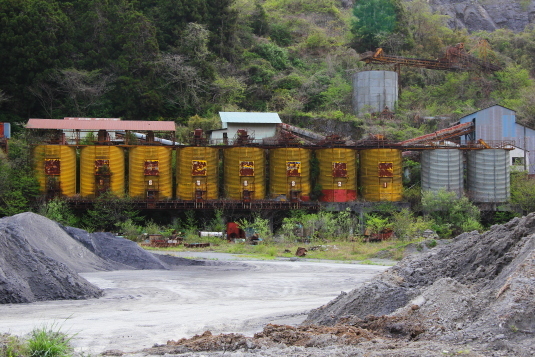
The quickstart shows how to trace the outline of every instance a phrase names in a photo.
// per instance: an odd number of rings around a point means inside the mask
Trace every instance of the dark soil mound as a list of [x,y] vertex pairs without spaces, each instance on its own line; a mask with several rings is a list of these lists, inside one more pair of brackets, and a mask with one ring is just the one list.
[[[59,252],[52,257],[46,251],[54,248],[55,244],[50,244],[50,249],[40,249],[40,245],[45,247],[49,241],[46,236],[36,235],[31,223],[37,223],[31,219],[41,217],[33,214],[23,214],[17,216],[0,219],[0,303],[22,303],[45,300],[68,299],[81,299],[101,296],[101,290],[91,284],[81,277],[71,268],[55,259],[62,254]],[[70,249],[73,254],[84,251],[71,244],[65,248]],[[32,240],[27,239],[28,234],[35,240],[43,239],[42,244],[34,245]],[[24,216],[29,218],[28,225],[23,224]]]
[[0,219],[0,303],[14,303],[64,299],[81,299],[100,296],[102,292],[77,274],[81,272],[107,271],[125,269],[174,269],[182,265],[203,264],[186,259],[153,254],[143,249],[133,242],[109,233],[89,233],[80,229],[62,226],[51,220],[39,215],[28,212]]
[[346,324],[374,330],[391,337],[452,341],[464,343],[475,341],[491,344],[493,348],[504,349],[517,356],[530,356],[535,354],[535,213],[522,218],[516,218],[506,224],[494,226],[482,235],[475,232],[461,234],[448,245],[433,249],[422,255],[408,257],[369,283],[348,293],[343,293],[334,300],[310,313],[305,323],[325,325]]

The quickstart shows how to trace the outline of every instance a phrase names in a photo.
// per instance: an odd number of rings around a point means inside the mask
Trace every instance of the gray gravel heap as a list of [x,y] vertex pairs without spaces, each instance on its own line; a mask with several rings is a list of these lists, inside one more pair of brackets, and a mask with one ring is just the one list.
[[459,235],[450,244],[433,249],[425,254],[409,256],[367,284],[348,293],[343,292],[334,300],[310,313],[304,324],[332,325],[341,323],[379,330],[387,335],[418,340],[424,339],[466,343],[473,341],[490,344],[494,348],[508,351],[514,356],[531,356],[535,354],[535,213],[525,217],[514,219],[503,225],[496,225],[483,234],[472,232]]
[[83,299],[101,296],[102,291],[77,274],[87,272],[132,269],[175,269],[182,265],[203,264],[192,260],[162,255],[155,255],[139,247],[136,243],[110,233],[89,233],[80,229],[63,226],[47,218],[34,213],[28,212],[0,219],[0,303],[21,303],[48,300],[71,299]]

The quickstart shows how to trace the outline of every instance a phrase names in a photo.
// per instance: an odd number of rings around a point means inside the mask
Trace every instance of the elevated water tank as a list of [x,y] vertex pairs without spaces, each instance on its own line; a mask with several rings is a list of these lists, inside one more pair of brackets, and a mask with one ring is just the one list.
[[485,149],[481,150],[468,151],[467,170],[467,192],[469,197],[473,202],[486,203],[500,203],[507,202],[510,197],[510,166],[509,151],[502,149]]
[[288,200],[299,200],[308,201],[310,192],[310,165],[311,153],[309,149],[299,148],[279,148],[270,150],[269,156],[270,166],[270,193],[272,198],[282,198]]
[[443,189],[449,191],[456,192],[459,198],[463,193],[463,156],[461,150],[457,149],[438,149],[434,150],[426,150],[422,152],[421,159],[421,185],[422,191],[430,191],[437,192]]
[[134,146],[129,149],[129,193],[130,197],[150,199],[161,199],[172,198],[173,191],[172,178],[172,148],[160,146]]
[[391,71],[362,71],[353,75],[353,109],[355,114],[359,114],[383,111],[387,106],[392,112],[398,99],[398,76],[397,72]]
[[322,187],[322,196],[319,201],[326,202],[346,202],[355,200],[357,196],[356,189],[356,150],[345,148],[328,148],[316,150],[316,156],[319,162],[319,183]]
[[125,163],[124,152],[122,148],[113,146],[87,146],[81,149],[80,158],[80,192],[83,197],[94,198],[106,192],[110,192],[117,197],[123,197],[125,188]]
[[196,147],[186,147],[179,150],[177,154],[177,198],[184,200],[213,200],[219,197],[218,175],[219,157],[219,149],[211,147],[194,146]]
[[34,152],[34,156],[36,168],[36,175],[40,185],[40,192],[54,196],[58,195],[73,196],[76,194],[76,151],[74,147],[59,145],[40,145],[35,148]]
[[265,157],[263,149],[254,147],[235,147],[233,148],[224,149],[224,186],[226,196],[231,199],[244,201],[265,199]]
[[401,201],[402,197],[402,160],[401,151],[397,149],[388,149],[370,149],[360,151],[360,181],[362,188],[362,195],[365,200],[372,201],[389,201],[394,202]]

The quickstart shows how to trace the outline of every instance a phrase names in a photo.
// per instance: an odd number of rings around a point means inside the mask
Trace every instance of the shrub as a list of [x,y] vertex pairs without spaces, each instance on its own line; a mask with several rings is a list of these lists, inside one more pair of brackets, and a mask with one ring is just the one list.
[[73,350],[70,344],[71,337],[62,332],[58,329],[56,330],[54,325],[50,327],[45,326],[41,328],[34,329],[30,334],[30,336],[27,342],[27,347],[29,356],[34,357],[66,357],[71,355]]

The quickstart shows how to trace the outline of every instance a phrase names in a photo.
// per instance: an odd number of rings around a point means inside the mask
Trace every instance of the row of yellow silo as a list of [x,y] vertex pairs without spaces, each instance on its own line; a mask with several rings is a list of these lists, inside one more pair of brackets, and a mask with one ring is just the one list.
[[[220,160],[219,149],[215,147],[185,147],[177,150],[176,181],[176,198],[182,200],[211,200],[220,198],[220,191],[227,199],[240,200],[276,199],[281,200],[308,200],[311,192],[311,170],[312,150],[303,148],[279,148],[269,149],[269,154],[265,149],[254,147],[236,147],[223,149],[223,190],[219,186],[219,170]],[[371,201],[401,201],[402,181],[401,151],[394,149],[372,149],[360,151],[359,162],[357,166],[357,151],[349,148],[325,148],[314,150],[319,164],[318,182],[322,189],[321,202],[344,202],[357,200],[357,170],[360,174],[360,187],[363,199]],[[137,146],[128,148],[128,196],[136,198],[169,199],[173,197],[173,169],[172,148],[161,146]],[[123,148],[114,146],[85,146],[80,151],[79,172],[79,194],[83,197],[92,198],[108,190],[119,197],[124,195],[126,184],[125,152]],[[37,173],[43,193],[55,184],[66,197],[76,195],[77,160],[75,148],[61,145],[42,145],[35,148]]]

